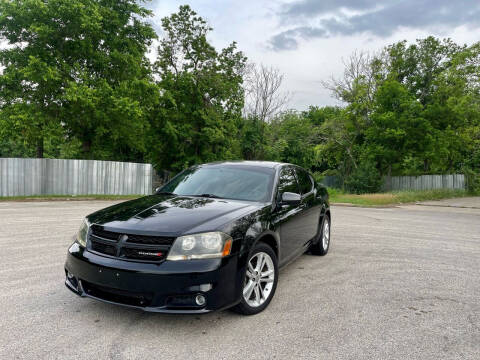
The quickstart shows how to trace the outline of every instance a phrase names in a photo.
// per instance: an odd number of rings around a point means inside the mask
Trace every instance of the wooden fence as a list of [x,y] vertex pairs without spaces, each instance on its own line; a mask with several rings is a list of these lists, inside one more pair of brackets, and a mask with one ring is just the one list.
[[146,194],[152,194],[152,165],[148,164],[89,160],[34,159],[12,158],[0,158],[0,196],[60,195],[90,195],[94,194],[115,195]]

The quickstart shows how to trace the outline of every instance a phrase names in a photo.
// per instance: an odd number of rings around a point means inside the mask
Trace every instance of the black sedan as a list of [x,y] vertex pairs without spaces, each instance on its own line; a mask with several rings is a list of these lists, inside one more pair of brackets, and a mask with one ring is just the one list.
[[203,313],[231,307],[242,314],[255,314],[266,308],[274,295],[278,278],[278,269],[310,249],[313,254],[325,255],[329,250],[331,218],[327,191],[303,168],[290,164],[270,162],[239,161],[214,163],[191,167],[180,173],[153,195],[122,203],[100,210],[86,217],[68,251],[65,267],[66,286],[78,295],[155,312],[176,313]]

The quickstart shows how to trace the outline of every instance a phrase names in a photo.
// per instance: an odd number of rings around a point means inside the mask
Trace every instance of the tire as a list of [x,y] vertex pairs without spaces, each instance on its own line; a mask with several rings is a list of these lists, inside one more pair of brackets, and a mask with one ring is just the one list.
[[[268,306],[274,295],[278,280],[278,262],[275,254],[271,247],[264,243],[259,242],[254,248],[248,259],[243,281],[242,296],[241,302],[231,309],[236,312],[245,315],[253,315],[261,312]],[[257,262],[260,260],[263,262],[263,266]],[[258,269],[261,265],[263,269]]]
[[316,243],[312,244],[310,249],[312,254],[316,255],[325,256],[328,252],[331,241],[331,223],[329,215],[325,213],[322,223],[321,229],[317,239]]

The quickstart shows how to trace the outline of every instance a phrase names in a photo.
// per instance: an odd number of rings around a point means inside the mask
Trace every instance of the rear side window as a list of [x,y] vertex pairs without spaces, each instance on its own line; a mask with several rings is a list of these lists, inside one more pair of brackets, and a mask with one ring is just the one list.
[[302,194],[310,193],[313,189],[313,183],[311,178],[308,173],[304,170],[300,168],[296,168],[296,171],[300,188]]
[[278,194],[281,194],[285,192],[299,193],[299,188],[296,180],[295,175],[293,168],[289,167],[287,167],[282,169],[280,174],[279,181],[278,190]]

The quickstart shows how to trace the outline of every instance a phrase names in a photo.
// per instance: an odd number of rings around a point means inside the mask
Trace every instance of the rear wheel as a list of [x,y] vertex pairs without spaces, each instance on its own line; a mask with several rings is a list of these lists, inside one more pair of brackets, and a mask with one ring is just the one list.
[[255,247],[248,260],[245,273],[242,292],[242,299],[240,303],[232,309],[240,314],[251,315],[256,314],[264,310],[270,302],[275,292],[278,278],[278,268],[277,259],[275,254],[271,247],[263,243],[259,243]]
[[323,218],[322,225],[317,242],[311,245],[311,252],[316,255],[324,256],[328,253],[330,242],[330,234],[331,236],[330,226],[331,224],[329,215],[325,214]]

